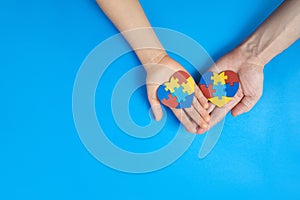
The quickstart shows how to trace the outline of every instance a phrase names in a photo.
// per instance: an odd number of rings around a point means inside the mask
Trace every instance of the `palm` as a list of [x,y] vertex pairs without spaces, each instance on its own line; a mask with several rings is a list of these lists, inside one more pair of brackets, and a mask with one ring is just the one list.
[[235,51],[226,55],[219,60],[209,71],[222,72],[220,71],[230,70],[234,71],[238,74],[240,81],[240,86],[238,91],[234,98],[227,104],[221,108],[211,105],[211,120],[210,127],[214,126],[217,123],[232,109],[232,115],[236,116],[248,111],[253,107],[262,95],[263,85],[263,68],[261,65],[253,63],[245,62]]
[[[162,116],[162,111],[159,100],[157,99],[156,92],[159,86],[163,83],[169,80],[172,74],[179,70],[186,71],[181,65],[169,57],[163,58],[160,62],[154,65],[149,66],[145,66],[147,73],[147,88],[148,98],[152,108],[156,120],[160,120]],[[209,107],[208,106],[207,100],[202,94],[197,86],[195,86],[195,97],[192,104],[191,108],[181,109],[171,109],[175,115],[186,128],[190,132],[196,132],[198,126],[199,127],[205,128],[209,125],[207,123],[209,120],[209,115],[205,108]]]
[[[242,67],[241,65],[241,69],[238,73],[239,75],[242,88],[243,95],[247,97],[251,97],[252,99],[257,101],[260,97],[262,95],[263,83],[263,74],[261,70],[259,70],[257,66],[253,66],[249,65],[248,67]],[[248,106],[248,110],[247,110],[248,112],[250,108],[249,106],[251,105],[246,105]]]

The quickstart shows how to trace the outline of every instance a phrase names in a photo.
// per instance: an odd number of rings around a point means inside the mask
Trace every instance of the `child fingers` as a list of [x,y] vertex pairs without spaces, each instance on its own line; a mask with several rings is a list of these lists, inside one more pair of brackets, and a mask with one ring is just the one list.
[[205,128],[208,126],[208,123],[202,118],[200,114],[196,109],[194,106],[189,107],[191,108],[185,108],[184,110],[189,117],[199,126]]
[[185,127],[188,132],[195,133],[197,130],[197,126],[182,109],[172,109],[172,110],[174,114],[178,119]]
[[207,99],[203,94],[197,85],[195,85],[195,95],[198,100],[205,109],[208,109],[209,107],[208,101]]
[[193,100],[193,104],[192,104],[197,112],[199,113],[206,122],[209,122],[210,120],[209,112],[205,109],[203,107],[195,97]]

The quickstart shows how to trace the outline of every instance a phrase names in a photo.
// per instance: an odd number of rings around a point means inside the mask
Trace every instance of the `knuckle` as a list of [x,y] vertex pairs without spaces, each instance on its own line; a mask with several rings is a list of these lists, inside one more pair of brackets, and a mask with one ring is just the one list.
[[249,112],[251,109],[251,107],[248,101],[244,101],[243,103],[245,108],[245,112]]
[[199,125],[202,127],[202,128],[207,126],[207,125],[204,121],[200,121]]

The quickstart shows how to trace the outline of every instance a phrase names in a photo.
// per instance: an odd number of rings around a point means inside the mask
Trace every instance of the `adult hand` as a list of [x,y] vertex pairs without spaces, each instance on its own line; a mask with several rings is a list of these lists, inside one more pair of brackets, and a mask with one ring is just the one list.
[[227,113],[231,110],[231,114],[234,116],[237,116],[243,113],[250,111],[261,97],[263,89],[263,71],[264,65],[257,59],[249,59],[244,53],[242,48],[237,48],[217,61],[215,65],[211,67],[208,71],[217,72],[228,70],[234,71],[238,74],[240,81],[240,86],[236,94],[230,102],[220,108],[210,104],[209,113],[210,111],[211,120],[208,128],[204,130],[199,128],[196,133],[203,133],[223,119]]
[[[156,120],[160,120],[163,114],[160,102],[157,97],[157,90],[160,85],[165,82],[169,81],[170,77],[177,71],[181,70],[187,72],[182,66],[167,55],[165,55],[156,63],[152,64],[144,65],[147,73],[147,88],[148,98],[154,115]],[[209,107],[208,101],[204,96],[195,83],[195,94],[191,108],[181,109],[177,109],[173,108],[171,109],[175,115],[179,120],[185,127],[188,132],[194,133],[198,130],[203,130],[208,127],[208,123],[210,119],[210,117],[206,109]]]

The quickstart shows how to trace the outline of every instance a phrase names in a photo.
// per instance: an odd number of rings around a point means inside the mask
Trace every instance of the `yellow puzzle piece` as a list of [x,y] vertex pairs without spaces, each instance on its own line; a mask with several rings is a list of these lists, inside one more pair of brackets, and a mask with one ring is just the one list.
[[180,86],[178,83],[178,79],[176,79],[172,76],[169,82],[164,83],[165,87],[165,90],[168,91],[168,90],[172,93],[174,92],[174,88],[179,88]]
[[209,98],[208,100],[219,107],[222,107],[223,106],[231,100],[232,98],[224,96],[223,95],[221,99],[218,98],[220,97],[215,96],[217,97]]
[[221,85],[222,85],[226,84],[225,80],[227,80],[228,76],[226,76],[224,72],[223,72],[219,74],[214,72],[212,78],[211,76],[211,80],[215,81],[214,82],[214,85],[218,85],[218,83],[219,81]]
[[194,89],[195,85],[194,87],[194,82],[192,77],[188,77],[190,78],[187,78],[187,83],[183,83],[181,84],[183,88],[183,92],[187,92],[188,94],[189,95],[193,93],[194,93]]

